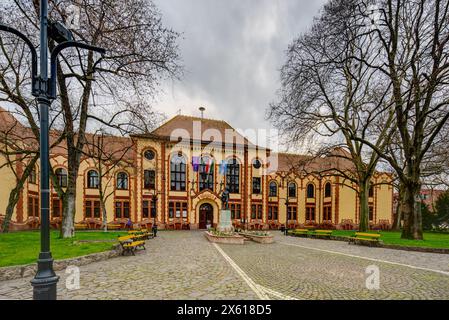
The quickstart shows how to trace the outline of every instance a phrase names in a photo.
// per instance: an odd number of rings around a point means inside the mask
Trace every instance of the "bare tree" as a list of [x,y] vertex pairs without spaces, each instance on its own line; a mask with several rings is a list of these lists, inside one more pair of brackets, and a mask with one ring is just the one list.
[[[88,129],[103,126],[122,134],[138,129],[145,131],[155,123],[155,114],[151,108],[151,100],[157,92],[160,81],[167,77],[179,77],[180,71],[177,43],[178,34],[162,25],[160,13],[151,1],[143,0],[128,0],[124,1],[112,0],[65,0],[51,2],[49,17],[67,24],[72,17],[71,13],[75,7],[79,24],[71,27],[76,39],[86,43],[106,48],[108,53],[103,59],[99,59],[91,52],[86,52],[73,49],[64,51],[57,64],[57,81],[59,89],[59,95],[53,106],[52,112],[54,128],[59,128],[67,149],[68,167],[68,182],[66,190],[59,190],[63,204],[62,237],[72,237],[74,233],[74,221],[76,197],[76,182],[81,158],[87,142],[86,137]],[[37,33],[38,10],[39,0],[14,0],[14,4],[4,5],[1,18],[32,37]],[[17,91],[22,91],[21,85],[29,85],[28,72],[17,72],[9,80],[7,90],[2,82],[5,100],[16,103]],[[37,110],[23,105],[24,113],[30,120],[37,116]],[[9,45],[4,52],[8,58],[18,59],[17,52]],[[30,125],[38,138],[38,128],[31,120]],[[23,71],[28,70],[30,66],[23,62]],[[5,62],[10,68],[18,64]],[[51,40],[48,46],[52,49],[55,45]]]
[[129,176],[127,169],[133,169],[132,154],[134,144],[133,140],[124,138],[107,135],[103,130],[98,130],[94,135],[90,135],[87,139],[86,150],[85,155],[94,161],[94,166],[98,173],[99,181],[98,187],[99,191],[99,196],[102,213],[103,230],[107,232],[107,219],[106,202],[114,193],[116,186],[113,185],[115,176],[118,180],[117,174],[122,169],[126,174],[126,180],[121,181],[128,184],[122,188],[129,188]]
[[396,153],[387,152],[370,143],[370,145],[382,158],[386,159],[395,170],[404,190],[402,209],[404,221],[402,238],[413,239],[423,239],[420,193],[423,175],[423,165],[437,138],[449,119],[449,92],[448,88],[449,70],[449,1],[445,0],[426,1],[380,0],[378,1],[359,1],[361,16],[369,18],[369,10],[377,12],[377,18],[370,33],[378,45],[381,59],[375,63],[362,60],[361,62],[385,74],[392,86],[396,123],[395,129],[398,133],[398,142],[403,161],[397,158]]
[[[310,31],[296,39],[289,47],[287,61],[281,70],[282,88],[280,92],[280,102],[271,105],[269,117],[282,132],[291,137],[290,141],[310,142],[310,138],[322,141],[319,149],[312,151],[320,155],[330,155],[333,159],[342,158],[351,164],[341,168],[331,163],[325,168],[320,168],[322,174],[337,174],[359,186],[356,190],[359,197],[360,209],[359,230],[364,231],[369,228],[369,191],[371,182],[380,158],[364,141],[367,140],[379,150],[385,150],[391,138],[391,128],[394,123],[394,110],[390,99],[391,87],[383,74],[360,61],[377,61],[380,55],[370,36],[362,37],[366,32],[366,28],[356,17],[357,1],[332,0],[323,9],[320,17],[316,19]],[[338,153],[333,152],[338,148],[346,151]],[[357,141],[354,137],[361,137]]]

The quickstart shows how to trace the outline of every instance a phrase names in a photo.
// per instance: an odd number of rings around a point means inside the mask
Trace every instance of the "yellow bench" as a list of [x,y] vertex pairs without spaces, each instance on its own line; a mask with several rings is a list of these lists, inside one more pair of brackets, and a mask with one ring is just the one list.
[[353,236],[349,238],[349,244],[353,243],[357,243],[357,241],[366,241],[370,243],[371,244],[376,244],[380,242],[380,240],[381,234],[377,233],[355,232],[354,236]]
[[75,230],[86,230],[88,229],[88,225],[86,224],[82,224],[78,223],[80,224],[75,224]]
[[293,235],[296,236],[307,235],[309,231],[308,229],[296,229],[293,231]]
[[154,238],[154,234],[150,232],[147,231],[147,229],[142,229],[140,230],[132,230],[128,231],[129,236],[130,235],[133,235],[140,238],[147,239]]
[[119,224],[108,224],[107,226],[108,230],[117,230],[121,229],[121,225]]
[[118,238],[118,240],[123,249],[122,254],[123,255],[127,252],[129,252],[133,254],[131,255],[135,255],[135,250],[140,247],[146,250],[145,245],[145,240],[143,240],[137,239],[135,235],[126,235],[128,236],[123,236]]
[[310,235],[321,238],[326,238],[330,239],[330,237],[332,234],[333,230],[316,230],[310,233],[312,234]]

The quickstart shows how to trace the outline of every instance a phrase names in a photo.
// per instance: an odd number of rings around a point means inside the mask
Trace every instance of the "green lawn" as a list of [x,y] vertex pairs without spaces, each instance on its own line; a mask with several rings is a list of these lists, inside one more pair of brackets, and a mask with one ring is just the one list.
[[[81,256],[93,253],[110,250],[114,242],[101,242],[87,243],[79,242],[79,240],[115,240],[117,236],[126,233],[121,231],[99,232],[80,231],[76,232],[76,237],[71,239],[59,239],[59,231],[51,231],[51,250],[54,259],[64,259],[72,257]],[[24,232],[5,233],[7,234],[0,233],[0,267],[26,264],[35,262],[39,253],[40,245],[40,233],[37,231],[22,231]]]
[[[449,233],[444,233],[424,232],[424,241],[414,240],[409,240],[401,239],[401,233],[393,231],[382,231],[380,239],[386,244],[391,244],[405,246],[425,247],[442,248],[449,248]],[[354,231],[334,230],[333,235],[340,236],[350,236],[354,234]]]

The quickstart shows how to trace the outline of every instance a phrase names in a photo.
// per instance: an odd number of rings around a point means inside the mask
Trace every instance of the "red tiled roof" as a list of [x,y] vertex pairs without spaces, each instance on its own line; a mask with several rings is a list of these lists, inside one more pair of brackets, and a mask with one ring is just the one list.
[[181,138],[185,140],[200,140],[205,143],[213,142],[240,145],[246,145],[252,147],[257,147],[245,137],[240,134],[230,125],[225,121],[181,115],[177,115],[166,122],[149,134],[139,135],[142,137],[152,138],[157,137],[166,139],[177,140]]

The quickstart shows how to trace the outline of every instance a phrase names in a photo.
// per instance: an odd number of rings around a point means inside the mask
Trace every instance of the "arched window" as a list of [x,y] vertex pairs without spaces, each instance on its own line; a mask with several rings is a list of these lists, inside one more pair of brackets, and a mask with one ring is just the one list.
[[33,167],[29,174],[28,181],[31,184],[36,184],[37,182],[37,176],[36,167]]
[[124,172],[120,172],[117,174],[116,187],[117,189],[122,190],[127,190],[128,188],[128,174]]
[[277,183],[275,181],[271,181],[269,184],[269,196],[272,197],[277,197]]
[[67,187],[67,180],[68,182],[67,171],[63,168],[57,168],[55,171],[55,173],[58,185],[61,187]]
[[325,185],[324,197],[331,197],[331,183],[329,182],[328,181]]
[[296,184],[297,183],[291,182],[288,185],[288,197],[292,198],[296,198],[297,187]]
[[88,188],[95,188],[95,189],[99,187],[99,177],[98,172],[94,170],[90,170],[87,174],[87,182]]
[[315,196],[315,188],[313,184],[308,184],[307,187],[307,198],[314,198]]
[[186,191],[186,161],[185,157],[181,154],[173,155],[170,162],[170,173],[171,187],[170,187],[172,191]]
[[228,160],[226,170],[226,184],[230,193],[238,194],[239,192],[239,187],[240,169],[240,165],[237,159],[233,157],[233,159]]
[[202,191],[207,189],[212,190],[213,190],[214,182],[214,167],[213,158],[212,158],[208,156],[202,156],[201,159],[199,167],[199,190]]

